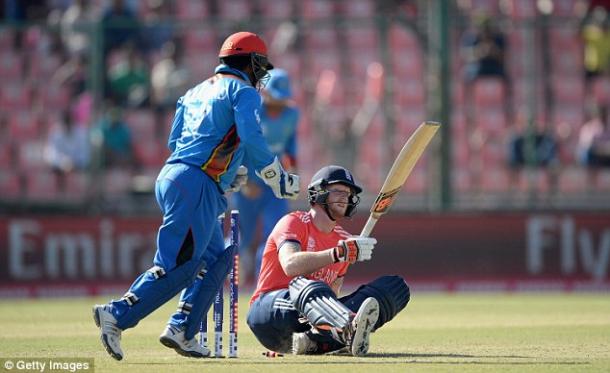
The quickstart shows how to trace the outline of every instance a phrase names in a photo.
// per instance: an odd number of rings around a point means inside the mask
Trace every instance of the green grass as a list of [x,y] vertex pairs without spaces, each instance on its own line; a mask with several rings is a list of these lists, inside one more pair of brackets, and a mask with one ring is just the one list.
[[[414,296],[406,310],[372,336],[370,354],[362,359],[346,356],[287,356],[279,358],[267,358],[260,355],[265,349],[254,339],[244,322],[247,308],[246,295],[242,296],[239,341],[240,359],[187,359],[162,346],[157,339],[176,303],[169,303],[123,334],[122,344],[126,357],[118,363],[110,358],[102,347],[91,317],[91,305],[103,299],[2,300],[0,306],[0,357],[93,357],[97,372],[146,372],[195,371],[222,372],[229,371],[342,372],[360,369],[373,372],[386,371],[442,371],[491,372],[502,371],[525,372],[610,372],[610,297],[606,294],[455,294],[422,294]],[[225,352],[228,338],[225,333]]]

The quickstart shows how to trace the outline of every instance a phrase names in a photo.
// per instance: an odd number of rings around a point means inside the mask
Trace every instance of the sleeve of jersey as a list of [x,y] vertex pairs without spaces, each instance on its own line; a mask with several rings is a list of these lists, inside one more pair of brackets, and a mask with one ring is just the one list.
[[261,98],[254,88],[249,87],[238,89],[233,96],[235,121],[238,135],[244,147],[246,155],[256,170],[260,170],[274,161],[274,156],[270,151],[263,136],[260,123]]
[[349,267],[349,263],[342,263],[342,267],[340,269],[338,273],[338,277],[344,277],[346,274]]
[[272,233],[273,238],[277,246],[278,250],[284,242],[289,241],[298,242],[303,249],[303,243],[307,243],[307,237],[305,225],[300,218],[289,213],[279,220]]
[[297,137],[299,117],[300,114],[298,110],[295,110],[292,118],[293,122],[293,126],[294,130],[286,145],[286,149],[285,150],[290,160],[292,168],[296,168],[296,164],[297,146]]
[[168,147],[171,152],[175,152],[174,151],[176,147],[176,143],[180,137],[182,132],[183,122],[183,113],[184,107],[182,104],[182,97],[178,102],[176,111],[172,125],[168,140]]

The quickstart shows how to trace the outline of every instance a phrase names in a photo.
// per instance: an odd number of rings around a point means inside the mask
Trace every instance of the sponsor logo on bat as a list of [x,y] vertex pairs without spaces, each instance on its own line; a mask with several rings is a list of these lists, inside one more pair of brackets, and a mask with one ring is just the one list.
[[392,204],[395,198],[400,190],[400,187],[385,193],[380,193],[373,205],[372,212],[377,213],[384,213]]

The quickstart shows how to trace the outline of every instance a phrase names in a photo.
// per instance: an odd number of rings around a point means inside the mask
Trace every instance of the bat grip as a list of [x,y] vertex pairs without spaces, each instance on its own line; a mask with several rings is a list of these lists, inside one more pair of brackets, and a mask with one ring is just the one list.
[[378,218],[375,217],[371,214],[368,219],[360,235],[360,236],[364,237],[368,237],[372,231],[374,227],[377,222]]

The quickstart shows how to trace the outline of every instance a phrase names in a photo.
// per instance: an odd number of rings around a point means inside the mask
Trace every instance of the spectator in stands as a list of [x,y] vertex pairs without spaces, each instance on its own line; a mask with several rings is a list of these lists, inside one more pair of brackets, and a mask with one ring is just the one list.
[[83,55],[89,52],[92,41],[91,36],[95,30],[95,22],[96,18],[90,1],[84,0],[75,0],[61,16],[60,23],[62,40],[68,51],[71,55]]
[[109,52],[126,44],[136,42],[139,31],[139,23],[135,12],[128,6],[124,0],[112,0],[112,4],[104,12],[101,20],[103,32],[104,48],[104,56],[107,56]]
[[515,126],[517,130],[512,136],[509,142],[509,161],[511,180],[511,187],[519,185],[519,171],[524,168],[531,168],[544,169],[548,172],[543,173],[546,179],[546,182],[550,189],[549,195],[553,195],[557,192],[559,169],[558,145],[556,140],[545,122],[539,121],[532,125],[527,125],[524,115],[517,115]]
[[191,72],[182,57],[183,51],[179,44],[173,42],[169,42],[164,44],[161,52],[162,58],[153,66],[151,74],[151,102],[158,110],[173,109],[178,98],[187,91],[190,85]]
[[131,132],[123,117],[122,110],[117,106],[110,104],[107,110],[107,115],[103,117],[94,130],[94,135],[95,143],[101,146],[101,151],[102,163],[104,167],[133,168],[136,167]]
[[93,96],[90,90],[88,90],[89,66],[87,55],[83,54],[77,54],[71,56],[68,61],[58,68],[51,78],[50,84],[57,86],[64,86],[69,88],[69,100],[72,119],[78,125],[90,126],[92,124],[93,100]]
[[88,71],[89,65],[87,55],[81,54],[77,54],[69,57],[54,73],[51,78],[51,83],[58,86],[65,85],[69,85],[77,87],[81,90],[86,86],[86,82],[88,78]]
[[144,25],[140,30],[139,43],[138,47],[143,54],[147,56],[161,49],[166,43],[171,42],[174,37],[174,27],[170,17],[173,13],[171,3],[165,0],[157,0],[146,3],[150,10],[146,13],[146,17],[143,21]]
[[472,123],[474,115],[473,112],[474,109],[471,100],[473,96],[473,87],[476,80],[480,78],[495,77],[500,78],[503,83],[506,100],[504,108],[507,121],[511,119],[510,88],[510,82],[505,67],[505,60],[506,44],[505,37],[501,31],[497,28],[492,19],[486,16],[479,16],[475,21],[475,29],[465,34],[462,41],[462,54],[465,61],[464,74],[464,92],[466,103],[466,112],[468,123]]
[[[14,23],[18,24],[30,21],[39,21],[44,20],[49,11],[46,0],[31,0],[27,1],[19,0],[5,0],[0,3],[4,10],[4,16],[9,23]],[[17,49],[22,48],[24,41],[24,30],[20,28],[17,28],[13,46]]]
[[538,167],[544,167],[556,165],[558,161],[557,152],[557,143],[546,127],[537,124],[533,130],[528,127],[515,134],[510,141],[509,162],[511,167],[516,168],[525,166]]
[[504,60],[506,45],[504,36],[496,27],[491,18],[485,17],[481,17],[476,24],[476,29],[472,32],[466,33],[463,40],[463,53],[466,61],[465,72],[465,78],[467,83],[471,83],[479,77],[499,77],[506,81],[507,77]]
[[76,125],[70,115],[68,110],[64,110],[56,122],[52,124],[48,132],[46,144],[44,152],[44,160],[53,170],[57,174],[60,187],[61,189],[65,184],[65,175],[75,171],[86,169],[89,165],[90,159],[90,145],[87,128],[81,125]]
[[94,104],[94,98],[92,93],[83,86],[73,86],[70,99],[71,105],[71,113],[76,123],[82,125],[89,127],[92,123]]
[[585,75],[588,81],[592,78],[607,73],[610,69],[610,20],[607,12],[602,6],[594,9],[589,21],[582,29],[582,36],[584,43],[584,59]]
[[581,27],[589,22],[594,13],[595,9],[600,8],[606,11],[606,12],[610,12],[610,0],[588,0],[588,7],[584,10],[584,14],[581,21]]
[[610,167],[610,128],[608,124],[608,115],[606,106],[592,109],[591,119],[581,126],[577,148],[577,158],[581,164],[592,167]]
[[8,20],[20,22],[28,20],[31,21],[42,21],[48,13],[49,9],[47,0],[30,0],[26,1],[18,0],[6,0],[1,3],[4,7],[5,15]]
[[148,68],[142,57],[134,47],[130,46],[125,48],[125,54],[122,60],[112,67],[108,73],[108,85],[110,98],[121,106],[139,107],[147,103],[149,98],[149,88],[150,80]]

